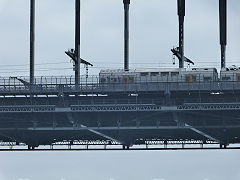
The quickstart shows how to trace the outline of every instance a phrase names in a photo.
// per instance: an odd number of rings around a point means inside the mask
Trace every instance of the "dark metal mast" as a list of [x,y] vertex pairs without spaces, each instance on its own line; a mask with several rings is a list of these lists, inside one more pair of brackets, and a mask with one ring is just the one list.
[[177,0],[178,11],[179,21],[179,47],[178,47],[171,49],[173,55],[177,57],[179,61],[179,68],[184,68],[184,62],[190,63],[194,65],[194,62],[186,57],[184,55],[184,24],[185,8],[185,0]]
[[124,6],[124,69],[125,71],[129,71],[129,10],[130,0],[123,0]]
[[75,85],[78,86],[80,82],[80,65],[81,61],[80,56],[80,0],[75,0],[75,54],[76,58],[75,65]]
[[219,12],[220,28],[220,37],[221,53],[221,68],[225,68],[226,66],[226,59],[225,54],[226,50],[227,38],[227,4],[226,0],[219,0]]
[[33,85],[34,83],[34,67],[35,51],[35,0],[31,0],[30,3],[30,84]]
[[75,78],[75,87],[78,88],[78,86],[80,83],[80,65],[81,63],[86,65],[86,70],[90,64],[91,67],[92,66],[93,66],[92,64],[85,60],[80,57],[80,22],[80,12],[81,0],[75,0],[75,49],[72,49],[64,52],[73,60],[74,64]]
[[184,59],[183,61],[184,53],[184,24],[185,8],[185,0],[178,0],[177,2],[178,6],[178,10],[179,22],[179,52],[181,56],[181,58],[179,60],[179,68],[184,68]]

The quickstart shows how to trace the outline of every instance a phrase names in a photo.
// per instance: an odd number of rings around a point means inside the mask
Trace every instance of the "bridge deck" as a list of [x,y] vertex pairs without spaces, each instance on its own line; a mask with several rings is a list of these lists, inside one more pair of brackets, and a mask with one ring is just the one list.
[[212,141],[216,143],[225,145],[236,143],[240,143],[240,85],[238,82],[202,82],[194,83],[172,82],[149,82],[130,84],[124,84],[89,82],[82,84],[77,88],[70,82],[55,81],[57,83],[37,83],[33,86],[15,79],[11,78],[8,83],[0,84],[0,141],[4,142],[6,141],[18,144],[23,143],[33,147],[41,145],[52,145],[55,143],[64,141],[71,142],[79,140],[84,141],[110,141],[110,143],[116,142],[125,146],[130,146],[138,144],[146,145],[146,142],[157,140],[170,142],[175,140],[180,141],[199,141],[203,144],[207,141]]
[[55,95],[60,93],[71,94],[98,94],[121,93],[152,93],[159,92],[163,93],[182,92],[187,92],[191,91],[196,92],[200,91],[203,92],[240,92],[240,83],[237,81],[209,81],[204,82],[200,81],[194,82],[185,82],[181,81],[173,82],[155,81],[151,81],[143,80],[137,83],[100,83],[97,77],[91,78],[88,80],[85,79],[81,81],[81,84],[76,88],[73,81],[72,77],[55,77],[47,78],[41,77],[36,79],[35,83],[30,89],[30,85],[27,79],[21,78],[17,79],[11,78],[0,79],[0,95],[27,95],[31,93],[34,94],[42,94]]

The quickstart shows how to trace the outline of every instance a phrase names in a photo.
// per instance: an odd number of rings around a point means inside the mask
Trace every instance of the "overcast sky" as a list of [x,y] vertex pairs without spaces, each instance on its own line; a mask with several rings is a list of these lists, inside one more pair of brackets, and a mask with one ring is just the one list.
[[[235,180],[240,180],[240,151],[203,151],[147,152],[60,152],[48,153],[44,152],[18,153],[0,153],[0,180],[16,180],[21,178],[27,180],[61,180],[61,178],[68,180],[77,180],[81,179],[88,180],[107,180],[111,179],[118,180],[151,180],[155,179],[176,180],[224,180],[228,179]],[[178,20],[176,10],[176,0],[132,0],[130,11],[130,68],[161,67],[178,67],[172,65],[172,56],[170,49],[178,44]],[[97,74],[101,68],[123,68],[123,9],[122,0],[82,0],[81,57],[93,63],[95,67],[90,69],[90,74]],[[64,51],[74,46],[74,0],[36,0],[36,75],[73,75],[72,66]],[[29,53],[29,0],[0,0],[0,76],[21,76],[28,75]],[[185,32],[185,55],[195,61],[197,67],[220,67],[219,27],[218,14],[218,0],[186,0]],[[228,31],[227,66],[234,64],[240,65],[239,51],[240,34],[240,0],[228,0]],[[82,70],[83,75],[86,70]]]
[[20,179],[29,180],[109,180],[191,180],[240,180],[239,154],[239,150],[224,150],[214,151],[210,150],[211,151],[145,151],[141,152],[139,151],[99,152],[21,152],[15,153],[11,152],[5,153],[1,152],[0,157],[0,180],[16,180]]
[[[176,9],[176,0],[132,0],[130,8],[130,68],[161,67],[178,67],[172,65],[172,55],[170,51],[171,48],[178,45],[178,19]],[[123,68],[123,7],[122,0],[82,0],[81,33],[81,57],[93,63],[94,67],[90,69],[90,74],[97,74],[101,69],[110,68]],[[65,55],[64,51],[74,47],[74,0],[42,0],[36,2],[36,75],[73,75],[72,66],[69,58]],[[0,69],[1,76],[18,75],[18,76],[29,75],[29,0],[0,0],[0,37],[1,41],[0,48],[0,59],[2,65]],[[219,23],[218,12],[218,0],[195,0],[186,2],[185,33],[185,54],[196,63],[195,67],[220,67]],[[240,13],[240,0],[228,0],[228,35],[227,58],[227,66],[234,64],[240,65],[239,51]],[[85,69],[83,69],[81,74],[85,74]],[[22,65],[20,66],[9,66],[11,65]]]

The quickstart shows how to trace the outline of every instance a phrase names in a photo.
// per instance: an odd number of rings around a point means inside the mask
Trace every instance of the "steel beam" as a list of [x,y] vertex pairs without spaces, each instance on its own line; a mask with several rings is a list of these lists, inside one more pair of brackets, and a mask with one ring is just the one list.
[[200,129],[198,129],[187,124],[184,125],[188,127],[191,129],[191,130],[207,138],[216,142],[220,143],[220,139],[219,141],[218,139],[213,137],[214,136],[211,136],[204,132],[199,130]]
[[[192,129],[191,130],[207,138],[216,142],[220,143],[220,140],[219,140],[208,134],[198,129],[197,128],[190,125],[184,122],[181,122],[178,117],[177,113],[173,113],[173,117],[174,121],[178,123],[180,122],[185,125],[181,127]],[[204,128],[203,126],[202,128]]]
[[[186,130],[190,129],[196,132],[201,135],[206,137],[213,141],[220,142],[217,139],[199,130],[200,129],[223,129],[221,128],[239,129],[240,125],[207,125],[203,126],[203,125],[194,126],[194,127],[188,124],[184,123],[183,125],[165,126],[118,126],[98,127],[100,126],[94,127],[88,127],[82,124],[78,124],[78,127],[72,126],[74,127],[58,127],[54,126],[50,127],[36,127],[16,128],[0,128],[1,131],[17,131],[15,130],[22,131],[86,131],[86,130],[105,138],[109,140],[113,140],[114,141],[119,142],[119,140],[99,132],[100,131],[109,131],[130,130]],[[0,135],[4,135],[2,134],[0,134]]]
[[219,13],[220,29],[220,37],[221,53],[221,68],[225,68],[226,66],[226,58],[225,54],[227,41],[227,1],[225,0],[219,0]]
[[3,113],[16,113],[25,112],[23,113],[30,112],[28,113],[37,112],[54,112],[59,113],[76,112],[191,112],[196,111],[194,112],[215,111],[227,110],[230,111],[236,111],[240,110],[240,104],[218,104],[210,103],[208,104],[186,105],[170,106],[166,106],[143,104],[120,104],[115,104],[93,105],[72,105],[69,107],[60,108],[55,106],[56,105],[30,105],[8,106],[0,106],[0,112]]
[[[78,123],[77,126],[78,124],[79,128],[73,127],[73,129],[84,129],[89,131],[95,134],[105,138],[109,140],[117,142],[121,144],[125,144],[119,140],[105,134],[98,131],[94,130],[94,128],[89,128],[86,126],[82,124]],[[75,120],[72,116],[72,114],[67,113],[67,117],[69,121],[73,124],[75,123]],[[56,129],[58,128],[53,128]]]
[[[64,140],[66,141],[61,141],[55,142],[50,145],[55,146],[64,146],[69,145],[71,144],[72,146],[89,145],[106,145],[113,146],[122,145],[117,142],[108,140],[68,140],[70,141]],[[205,144],[210,145],[214,145],[218,144],[217,142],[209,140],[210,141],[194,140],[174,140],[169,139],[167,142],[168,145],[183,145],[181,144],[190,145],[196,145],[201,144],[199,145]],[[137,145],[146,145],[153,146],[162,145],[166,144],[166,141],[167,140],[157,139],[152,140],[150,139],[146,139],[144,140],[140,140],[140,143],[137,139],[137,143],[134,144]],[[21,143],[14,141],[9,141],[11,142],[3,141],[5,142],[0,142],[0,146],[22,146],[26,146],[26,144],[25,143]]]
[[129,71],[129,10],[130,0],[123,0],[124,6],[124,69],[125,71]]
[[33,85],[34,83],[34,71],[35,55],[35,0],[31,0],[30,3],[30,84]]
[[[198,147],[182,148],[171,148],[173,147],[167,148],[144,148],[135,148],[136,147],[132,148],[125,149],[119,148],[107,148],[109,149],[103,148],[88,148],[82,149],[84,148],[78,149],[77,148],[71,149],[64,148],[50,149],[52,148],[48,149],[41,148],[33,149],[21,149],[23,148],[15,149],[0,149],[0,152],[21,152],[28,151],[26,152],[33,151],[39,151],[37,152],[43,151],[41,152],[46,151],[44,152],[49,151],[171,151],[169,150],[174,151],[185,150],[183,151],[190,150],[211,150],[221,150],[221,148],[213,147],[204,147],[196,148]],[[228,147],[223,150],[229,149],[227,150],[239,150],[240,148],[240,147]]]

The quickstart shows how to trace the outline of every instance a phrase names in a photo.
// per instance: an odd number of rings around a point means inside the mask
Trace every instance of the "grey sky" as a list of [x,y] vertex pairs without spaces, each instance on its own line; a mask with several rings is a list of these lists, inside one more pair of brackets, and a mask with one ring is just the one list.
[[240,180],[239,161],[239,150],[233,151],[226,150],[220,151],[213,151],[163,151],[159,152],[155,151],[131,152],[50,152],[37,152],[1,153],[0,156],[1,160],[0,167],[0,176],[1,180],[16,180],[19,178],[33,180],[60,180],[63,178],[66,180],[96,180],[108,180],[112,179],[119,180],[152,180],[156,179],[175,180],[208,180],[224,180],[228,179],[235,180]]
[[[130,68],[151,67],[172,67],[172,55],[170,51],[171,48],[178,45],[178,20],[176,12],[176,0],[133,0],[130,9]],[[82,6],[81,57],[93,62],[94,68],[89,69],[91,74],[97,74],[101,68],[123,68],[123,9],[122,0],[88,0],[82,2]],[[37,70],[36,75],[73,75],[72,66],[68,57],[63,53],[66,49],[74,47],[74,0],[42,0],[36,2],[36,63],[42,65],[36,65]],[[203,66],[203,62],[209,62],[204,65],[220,67],[220,60],[218,9],[218,5],[217,0],[197,0],[186,2],[185,35],[185,54],[196,62],[196,67]],[[0,58],[3,65],[29,64],[29,0],[0,0],[0,25],[1,23],[0,36],[1,41],[0,50]],[[227,64],[229,66],[235,64],[239,65],[240,59],[238,55],[240,24],[239,18],[240,4],[239,0],[230,0],[228,3],[228,31]],[[9,76],[13,71],[15,75],[28,75],[28,65],[23,66],[3,66],[1,69],[1,75]],[[70,68],[67,70],[51,70],[55,68]],[[46,63],[61,63],[59,64],[44,64]],[[81,72],[84,74],[85,70]]]
[[[68,180],[91,180],[95,179],[102,180],[107,180],[111,178],[117,180],[150,180],[157,179],[174,180],[178,179],[193,180],[223,180],[227,179],[236,180],[240,179],[239,167],[240,151],[197,151],[143,152],[68,152],[42,153],[38,152],[24,153],[0,153],[0,180],[16,180],[20,178],[32,180],[60,180],[64,178]],[[132,0],[130,11],[131,15],[130,24],[131,28],[130,39],[130,67],[178,67],[171,65],[171,48],[178,45],[178,24],[176,12],[176,0]],[[95,68],[90,69],[90,73],[97,74],[101,68],[123,68],[123,9],[122,0],[82,0],[82,43],[81,49],[82,57],[94,63]],[[73,67],[64,51],[74,46],[74,0],[36,0],[36,63],[37,75],[73,75],[73,71],[69,69],[61,69]],[[28,75],[29,51],[29,0],[0,0],[0,76]],[[186,0],[185,32],[185,54],[196,62],[196,67],[205,65],[200,62],[207,62],[206,66],[220,66],[219,30],[218,25],[218,0]],[[240,34],[240,0],[228,0],[228,32],[227,65],[235,64],[240,65],[239,50]],[[59,64],[44,64],[46,63],[61,63]],[[62,70],[52,70],[58,67]],[[8,66],[10,65],[24,65],[22,66]]]

